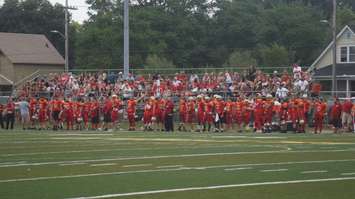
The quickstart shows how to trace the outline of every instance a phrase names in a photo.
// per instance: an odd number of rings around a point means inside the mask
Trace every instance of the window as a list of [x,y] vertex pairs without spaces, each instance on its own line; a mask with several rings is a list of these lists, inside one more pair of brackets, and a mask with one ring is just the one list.
[[349,62],[355,62],[355,46],[351,46],[350,48],[349,46]]
[[347,62],[347,47],[341,47],[341,48],[340,62],[344,63],[342,62]]
[[340,62],[343,63],[355,63],[355,46],[342,46],[344,47],[340,47]]

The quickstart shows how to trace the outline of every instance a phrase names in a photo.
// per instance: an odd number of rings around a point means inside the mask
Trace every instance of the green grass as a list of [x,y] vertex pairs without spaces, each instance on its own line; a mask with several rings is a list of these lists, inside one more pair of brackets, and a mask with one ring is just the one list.
[[[0,198],[61,198],[84,197],[143,192],[161,190],[167,190],[167,193],[155,193],[127,196],[120,196],[115,198],[159,198],[189,198],[193,199],[238,198],[298,198],[310,198],[314,199],[335,198],[352,198],[355,193],[355,134],[334,135],[330,134],[315,135],[309,134],[246,134],[230,133],[221,134],[175,133],[171,134],[159,133],[125,132],[103,133],[68,132],[0,131]],[[205,189],[209,186],[235,185],[240,187],[223,187],[216,189]],[[201,190],[187,190],[171,191],[175,189],[192,188],[202,186]],[[309,180],[318,180],[320,179],[331,179],[323,182],[302,182]],[[272,185],[271,182],[288,182],[291,181],[301,181],[297,183],[284,183]],[[255,186],[244,186],[251,183]]]

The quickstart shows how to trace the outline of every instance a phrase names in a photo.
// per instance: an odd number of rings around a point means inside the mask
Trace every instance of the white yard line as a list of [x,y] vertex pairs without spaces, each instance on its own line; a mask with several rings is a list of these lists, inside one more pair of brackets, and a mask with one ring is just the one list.
[[272,169],[268,170],[262,170],[259,172],[279,172],[288,171],[288,169]]
[[115,163],[107,163],[103,164],[92,164],[89,166],[94,167],[107,166],[113,166],[117,164]]
[[185,165],[168,165],[164,166],[159,166],[155,168],[161,169],[168,168],[173,168],[182,167]]
[[215,186],[197,187],[193,187],[174,189],[157,190],[151,191],[135,192],[125,193],[111,194],[95,196],[71,198],[72,199],[99,199],[116,197],[144,195],[153,194],[169,193],[176,192],[196,191],[205,190],[225,189],[230,188],[245,187],[256,186],[278,185],[287,184],[295,184],[306,183],[323,182],[338,181],[355,180],[355,177],[345,177],[343,178],[337,178],[315,179],[303,180],[281,181],[264,182],[254,183],[237,184],[223,185]]
[[140,160],[153,159],[172,158],[176,158],[197,157],[213,156],[234,155],[255,154],[274,154],[295,153],[308,153],[329,152],[338,152],[355,151],[355,149],[350,149],[352,150],[327,150],[329,151],[321,150],[297,151],[282,150],[280,151],[268,151],[246,152],[241,152],[219,153],[212,153],[192,154],[170,155],[152,156],[130,157],[113,158],[107,159],[90,159],[84,160],[64,161],[48,162],[28,163],[14,164],[4,165],[0,165],[0,168],[5,167],[31,166],[49,165],[56,164],[76,163],[83,162],[87,163],[94,162],[120,161],[125,160]]
[[245,170],[254,169],[251,167],[243,167],[239,168],[231,168],[223,169],[226,171],[234,171]]
[[69,163],[67,164],[58,164],[61,166],[70,166],[83,165],[87,163]]
[[343,173],[340,175],[346,176],[355,175],[355,171],[354,173]]
[[202,169],[230,168],[239,167],[266,166],[279,165],[306,164],[316,164],[320,163],[343,162],[351,162],[355,161],[355,159],[349,159],[345,160],[332,160],[316,161],[312,161],[290,162],[285,162],[263,163],[250,164],[228,165],[218,165],[214,166],[198,167],[185,167],[166,169],[157,169],[143,170],[129,171],[113,172],[103,173],[81,174],[74,175],[60,176],[39,177],[31,178],[10,179],[6,180],[0,180],[0,183],[16,182],[29,181],[60,179],[75,178],[85,177],[104,176],[114,175],[131,174],[144,173],[161,172],[178,171],[198,169],[204,168]]
[[127,165],[121,166],[125,168],[137,167],[141,167],[152,166],[152,164],[137,164],[135,165]]
[[314,171],[304,171],[300,173],[303,174],[307,174],[320,173],[326,173],[329,171],[325,170],[316,170]]

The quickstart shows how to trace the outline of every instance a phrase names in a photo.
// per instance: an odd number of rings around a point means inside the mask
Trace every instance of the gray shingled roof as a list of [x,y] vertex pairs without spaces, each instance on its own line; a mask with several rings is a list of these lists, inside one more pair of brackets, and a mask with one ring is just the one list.
[[[336,67],[336,75],[339,76],[345,76],[343,75],[350,76],[355,76],[355,64],[353,63],[348,63],[346,64],[337,64]],[[332,65],[329,65],[325,67],[320,69],[316,70],[314,76],[331,76],[332,74]]]
[[43,64],[64,65],[65,62],[63,58],[58,52],[48,39],[44,35],[32,34],[10,33],[0,33],[0,50],[9,58],[12,63],[17,64]]

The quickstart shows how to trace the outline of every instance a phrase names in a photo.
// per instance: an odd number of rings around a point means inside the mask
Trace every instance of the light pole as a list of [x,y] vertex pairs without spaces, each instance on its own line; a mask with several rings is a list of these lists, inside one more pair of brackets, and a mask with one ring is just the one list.
[[69,10],[77,10],[77,8],[71,7],[69,7],[68,2],[68,0],[66,0],[64,10],[65,8],[65,32],[64,34],[57,30],[53,30],[49,32],[54,33],[55,33],[60,35],[65,41],[65,72],[68,72],[69,70]]
[[124,0],[124,78],[128,78],[129,68],[129,0]]
[[333,0],[333,11],[332,24],[333,42],[333,56],[332,73],[332,94],[333,96],[337,96],[337,82],[336,73],[337,55],[337,46],[336,41],[337,37],[336,32],[337,32],[336,27],[336,21],[337,5],[337,1],[335,0]]
[[49,32],[54,33],[60,35],[65,41],[65,72],[68,72],[69,66],[69,58],[68,53],[69,55],[68,51],[69,49],[68,47],[67,36],[60,32],[61,31],[55,30],[53,30]]

